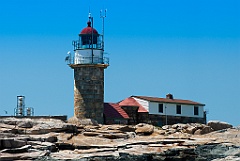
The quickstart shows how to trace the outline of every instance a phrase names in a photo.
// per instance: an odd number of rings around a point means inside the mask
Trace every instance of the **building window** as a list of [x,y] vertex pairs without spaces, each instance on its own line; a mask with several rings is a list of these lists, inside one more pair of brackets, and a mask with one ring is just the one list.
[[181,114],[181,105],[176,105],[176,114]]
[[163,104],[159,104],[158,107],[158,111],[159,113],[163,113]]
[[199,115],[199,107],[198,106],[194,106],[194,115]]

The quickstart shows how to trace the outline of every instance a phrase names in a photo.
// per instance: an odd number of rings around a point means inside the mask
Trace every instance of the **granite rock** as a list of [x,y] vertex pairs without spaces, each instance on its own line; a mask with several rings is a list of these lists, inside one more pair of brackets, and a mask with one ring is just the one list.
[[225,122],[217,121],[210,121],[206,124],[211,127],[214,131],[221,130],[229,128],[230,128],[234,127],[230,124]]
[[135,126],[131,125],[91,125],[73,124],[54,119],[36,119],[14,118],[8,118],[5,120],[0,120],[0,160],[68,160],[91,161],[162,161],[170,160],[173,161],[182,161],[180,160],[190,161],[197,160],[195,161],[221,160],[225,159],[236,161],[240,156],[240,128],[230,128],[213,132],[212,127],[202,124],[183,124],[167,125],[163,127],[155,127],[151,125],[142,123]]
[[139,124],[138,124],[135,126],[136,130],[135,129],[136,134],[150,135],[151,134],[154,132],[154,126],[149,124],[141,123]]

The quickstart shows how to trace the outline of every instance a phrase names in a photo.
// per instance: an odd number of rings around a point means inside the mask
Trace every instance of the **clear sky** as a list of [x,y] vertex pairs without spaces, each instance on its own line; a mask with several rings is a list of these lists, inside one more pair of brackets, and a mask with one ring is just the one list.
[[105,71],[105,102],[117,102],[132,95],[163,97],[168,93],[172,93],[174,98],[190,100],[206,104],[205,108],[209,111],[207,116],[208,120],[219,120],[228,122],[234,125],[240,125],[240,0],[164,0],[151,0],[145,1],[131,0],[29,0],[0,0],[0,115],[5,115],[4,109],[12,116],[16,103],[17,95],[24,95],[26,98],[25,102],[27,107],[34,107],[36,115],[64,115],[73,116],[73,70],[66,65],[64,60],[68,51],[73,51],[72,40],[77,40],[79,32],[87,25],[89,6],[94,20],[94,26],[101,34],[102,24],[99,15],[99,10],[107,8],[107,17],[105,21],[105,50],[110,58],[110,65]]

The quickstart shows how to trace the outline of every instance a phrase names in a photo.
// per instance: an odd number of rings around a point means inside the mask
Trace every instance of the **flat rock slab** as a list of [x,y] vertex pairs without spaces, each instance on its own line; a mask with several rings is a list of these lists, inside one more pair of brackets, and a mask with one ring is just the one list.
[[31,152],[17,153],[13,153],[15,154],[9,153],[1,153],[0,156],[0,160],[3,161],[18,160],[31,160],[36,159],[40,157],[46,156],[49,152],[45,151],[33,151],[35,152]]

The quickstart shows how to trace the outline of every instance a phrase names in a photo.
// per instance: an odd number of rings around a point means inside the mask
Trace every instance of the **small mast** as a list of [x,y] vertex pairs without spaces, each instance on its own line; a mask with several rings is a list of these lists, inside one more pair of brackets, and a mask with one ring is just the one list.
[[104,52],[104,20],[106,17],[107,9],[105,9],[103,14],[101,9],[100,12],[100,18],[102,18],[102,48]]

